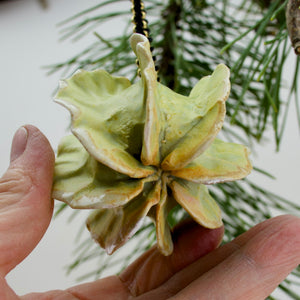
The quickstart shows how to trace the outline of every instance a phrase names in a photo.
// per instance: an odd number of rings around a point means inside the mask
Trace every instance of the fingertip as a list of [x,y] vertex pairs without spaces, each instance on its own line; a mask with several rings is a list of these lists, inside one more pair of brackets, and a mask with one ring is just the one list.
[[37,221],[42,221],[45,228],[49,222],[52,216],[54,204],[51,195],[53,180],[55,157],[51,146],[48,140],[40,130],[34,126],[30,125],[25,125],[18,130],[13,138],[11,154],[11,161],[9,169],[5,176],[13,177],[18,178],[20,184],[13,190],[20,189],[19,194],[21,193],[26,194],[26,205],[39,213],[36,217]]
[[223,226],[216,229],[208,229],[201,226],[191,219],[189,219],[182,222],[173,229],[172,236],[174,244],[174,252],[169,256],[162,255],[156,247],[152,248],[145,253],[124,271],[119,277],[122,282],[127,286],[131,293],[136,296],[156,288],[163,283],[170,279],[173,275],[194,262],[201,257],[218,247],[222,239],[224,231]]
[[39,129],[32,125],[24,125],[17,130],[13,138],[11,149],[11,164],[18,159],[20,159],[25,155],[27,159],[31,159],[43,156],[47,157],[50,162],[54,163],[55,157],[51,146],[48,140],[45,136]]
[[26,148],[28,137],[28,133],[27,129],[23,126],[16,131],[16,132],[13,138],[11,149],[10,160],[11,164],[13,162],[23,154]]
[[52,215],[52,212],[54,204],[51,195],[53,180],[55,157],[54,153],[49,141],[45,136],[39,129],[34,126],[30,125],[24,125],[28,133],[28,140],[26,148],[22,156],[23,163],[27,169],[30,176],[34,185],[38,187],[35,191],[40,195],[39,199],[50,199],[49,210],[49,215]]
[[205,228],[198,224],[193,220],[189,219],[176,226],[173,232],[174,252],[171,257],[174,265],[176,265],[176,269],[181,269],[196,260],[217,248],[221,243],[223,238],[224,232],[224,226],[215,229],[211,229]]
[[172,237],[173,237],[173,241],[174,243],[178,243],[182,238],[187,239],[192,239],[205,235],[211,236],[211,238],[214,242],[214,244],[219,245],[222,241],[224,233],[224,227],[223,225],[220,227],[213,229],[206,228],[200,225],[190,218],[188,218],[180,223],[176,226],[174,227]]
[[50,163],[49,164],[54,166],[55,156],[49,141],[48,140],[42,132],[37,128],[31,125],[26,125],[24,126],[28,132],[28,141],[25,153],[33,158],[38,158],[43,157],[44,159],[47,158],[46,162]]
[[15,134],[12,144],[11,153],[11,167],[21,167],[30,174],[33,180],[37,179],[40,185],[42,180],[48,182],[50,178],[52,180],[54,168],[55,158],[54,153],[50,144],[48,140],[40,130],[34,126],[30,125],[25,125],[18,130]]
[[[300,262],[300,218],[296,216],[290,215],[281,215],[265,222],[266,224],[266,230],[262,233],[263,237],[260,238],[261,241],[260,246],[260,251],[257,251],[256,259],[260,265],[265,266],[277,264],[278,265],[282,265],[282,269],[286,268],[289,273],[293,267],[297,266]],[[257,239],[260,239],[258,234]],[[257,241],[258,246],[260,241]]]
[[50,144],[45,136],[35,127],[27,125],[20,128],[16,133],[13,139],[12,145],[10,166],[0,180],[0,208],[5,212],[0,221],[0,250],[1,256],[0,268],[4,274],[7,274],[10,270],[27,256],[37,244],[44,234],[51,220],[53,209],[53,200],[51,196],[54,166],[54,154]]

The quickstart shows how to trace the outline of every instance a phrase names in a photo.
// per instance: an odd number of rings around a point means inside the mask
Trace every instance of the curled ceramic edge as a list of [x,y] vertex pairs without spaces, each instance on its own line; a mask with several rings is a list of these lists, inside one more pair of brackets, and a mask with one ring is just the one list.
[[[223,124],[225,115],[225,102],[230,92],[229,69],[221,63],[212,74],[201,79],[192,90],[189,96],[182,96],[157,83],[155,69],[147,39],[135,33],[130,42],[140,61],[142,79],[134,85],[125,78],[112,76],[102,70],[89,72],[81,71],[63,83],[56,100],[70,111],[72,119],[72,131],[75,137],[65,140],[57,157],[54,181],[53,195],[75,208],[92,208],[96,210],[87,221],[88,229],[101,246],[111,253],[123,245],[137,230],[146,216],[155,219],[158,247],[162,254],[170,255],[174,249],[167,217],[175,203],[180,204],[198,224],[210,228],[216,228],[222,225],[221,211],[211,196],[205,184],[224,182],[244,178],[252,169],[246,148],[240,145],[218,141],[216,137]],[[77,163],[85,159],[87,164]],[[142,188],[138,188],[140,182],[143,182]],[[161,153],[162,144],[166,149]],[[128,197],[123,193],[129,193]]]
[[139,62],[141,73],[142,79],[144,82],[147,101],[146,104],[146,117],[144,129],[144,134],[143,145],[141,155],[141,160],[144,165],[158,166],[160,162],[159,140],[161,128],[159,120],[160,118],[159,114],[159,110],[157,100],[157,75],[151,53],[149,40],[145,36],[138,34],[133,34],[130,40],[131,46],[137,57]]
[[[59,90],[55,97],[55,101],[68,109],[71,115],[71,131],[78,139],[91,155],[97,160],[107,165],[111,168],[135,178],[141,178],[153,174],[153,168],[144,166],[134,158],[127,153],[121,146],[116,144],[112,137],[104,131],[105,125],[100,123],[96,126],[99,133],[98,137],[93,127],[86,127],[88,118],[91,123],[98,119],[93,110],[97,109],[97,97],[95,97],[98,91],[100,97],[108,99],[117,93],[128,88],[132,85],[127,78],[121,77],[114,77],[103,70],[96,70],[90,72],[81,70],[73,75],[70,79],[64,80],[63,88]],[[95,82],[101,75],[103,82],[107,81],[106,88],[109,92],[96,86]],[[92,89],[97,89],[90,94],[89,93]],[[114,89],[114,94],[109,90]],[[121,155],[121,159],[115,158]],[[84,92],[87,96],[83,97]],[[100,94],[102,92],[104,96]]]
[[[148,38],[143,35],[134,33],[130,38],[130,44],[132,49],[138,58],[142,73],[145,70],[149,69],[151,70],[155,70],[155,65],[152,58],[152,54],[150,48],[150,44]],[[156,73],[157,72],[153,73],[157,78]]]

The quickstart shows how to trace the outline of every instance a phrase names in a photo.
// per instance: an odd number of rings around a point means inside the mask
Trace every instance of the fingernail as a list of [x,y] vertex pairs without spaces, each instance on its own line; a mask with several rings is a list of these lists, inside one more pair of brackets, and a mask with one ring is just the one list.
[[18,129],[14,136],[11,149],[10,161],[12,162],[22,155],[27,145],[28,133],[25,127],[22,127]]

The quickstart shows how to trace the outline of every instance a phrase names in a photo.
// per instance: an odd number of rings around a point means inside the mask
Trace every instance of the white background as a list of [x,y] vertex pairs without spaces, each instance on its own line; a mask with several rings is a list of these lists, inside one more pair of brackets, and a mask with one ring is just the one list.
[[[4,172],[8,166],[11,140],[15,131],[24,124],[32,124],[40,128],[48,138],[55,149],[60,138],[66,134],[69,121],[69,115],[64,109],[52,102],[52,94],[56,87],[59,79],[59,73],[48,77],[41,67],[47,65],[61,61],[84,49],[85,45],[80,43],[58,42],[59,35],[56,24],[74,14],[100,2],[96,0],[85,1],[75,0],[48,0],[49,6],[47,10],[43,10],[36,0],[21,0],[0,3],[0,97],[1,101],[0,134],[1,139],[0,148],[0,173]],[[29,257],[8,276],[8,281],[18,294],[22,294],[34,291],[43,291],[51,289],[62,289],[74,285],[74,277],[65,275],[65,265],[72,260],[72,251],[77,230],[81,223],[68,223],[65,215],[52,222],[48,231],[41,242]],[[258,181],[262,179],[265,187],[291,200],[299,203],[298,194],[300,162],[300,142],[294,105],[292,105],[290,111],[284,139],[279,153],[275,153],[271,130],[269,134],[269,142],[257,148],[257,153],[252,158],[256,165],[271,172],[278,179],[274,181],[261,177],[251,178]],[[289,61],[290,65],[286,71],[286,82],[289,82],[295,61],[293,55]],[[113,28],[106,29],[118,31],[118,24]]]

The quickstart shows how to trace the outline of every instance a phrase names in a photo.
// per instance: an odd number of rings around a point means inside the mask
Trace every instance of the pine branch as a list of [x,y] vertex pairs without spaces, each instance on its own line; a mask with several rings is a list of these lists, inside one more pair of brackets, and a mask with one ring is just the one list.
[[[152,34],[155,38],[153,44],[157,58],[161,82],[181,93],[187,94],[194,83],[200,78],[210,73],[217,63],[223,62],[231,67],[232,75],[232,93],[227,105],[228,115],[231,119],[231,123],[242,129],[248,138],[259,141],[268,127],[273,126],[276,141],[278,149],[283,132],[285,118],[280,119],[280,115],[285,115],[281,108],[288,109],[289,102],[285,103],[281,98],[282,69],[286,58],[290,50],[283,12],[285,1],[278,0],[272,2],[263,9],[252,3],[245,2],[239,5],[233,1],[215,0],[217,1],[171,1],[157,5],[156,1],[149,1],[148,13],[153,19],[150,25]],[[127,38],[131,35],[132,27],[128,21],[128,27],[119,37],[104,39],[99,33],[95,33],[99,40],[68,61],[51,66],[50,73],[63,69],[69,74],[80,68],[92,69],[99,68],[122,75],[127,73],[134,59],[128,44]],[[94,29],[94,25],[99,25],[109,18],[128,14],[128,20],[130,20],[130,13],[129,9],[110,13],[96,14],[95,10],[119,1],[107,1],[102,4],[70,18],[67,23],[80,20],[76,23],[64,28],[64,37],[80,38],[81,32],[85,34]],[[296,96],[295,91],[291,88],[291,97]],[[95,15],[91,17],[85,16],[92,11]]]
[[[290,97],[286,103],[281,98],[283,87],[283,69],[288,55],[291,49],[285,23],[284,8],[287,1],[277,0],[272,1],[200,0],[174,0],[164,1],[150,0],[145,2],[148,18],[151,18],[150,28],[161,81],[178,92],[188,94],[196,82],[202,77],[211,73],[217,64],[223,62],[231,68],[232,76],[232,89],[230,98],[227,102],[227,121],[224,126],[222,135],[229,141],[241,142],[255,148],[255,144],[263,139],[266,129],[273,127],[277,149],[279,147],[284,131],[288,108],[294,97],[297,104],[297,81],[299,81],[299,57],[296,64],[293,81],[289,87]],[[134,82],[136,75],[135,59],[129,46],[128,39],[132,32],[130,5],[118,8],[118,12],[112,9],[109,13],[103,13],[102,9],[125,1],[119,0],[109,0],[86,10],[62,22],[62,38],[77,40],[91,32],[95,34],[95,42],[80,53],[67,61],[48,67],[49,73],[60,71],[69,76],[79,68],[92,69],[102,68],[111,73],[128,77]],[[300,207],[270,192],[248,180],[238,182],[224,183],[213,187],[209,190],[222,208],[226,230],[224,242],[228,242],[257,223],[271,216],[275,213],[300,212]],[[125,250],[134,247],[134,251],[130,256],[124,257],[116,255],[109,257],[90,240],[83,240],[75,250],[75,258],[68,271],[79,270],[82,265],[92,261],[95,267],[87,274],[82,275],[84,279],[91,277],[97,278],[114,265],[121,269],[153,244],[155,240],[154,226],[150,223],[146,223],[126,246]],[[101,25],[108,19],[121,17],[128,16],[128,26],[116,37],[104,38],[100,32]],[[293,299],[300,299],[291,289],[300,279],[300,268],[279,287]],[[178,205],[172,211],[168,219],[171,226],[175,225],[187,215]],[[268,172],[256,168],[256,172],[269,176]],[[63,212],[67,208],[62,205],[56,214]],[[297,105],[298,120],[300,126],[300,109]]]

